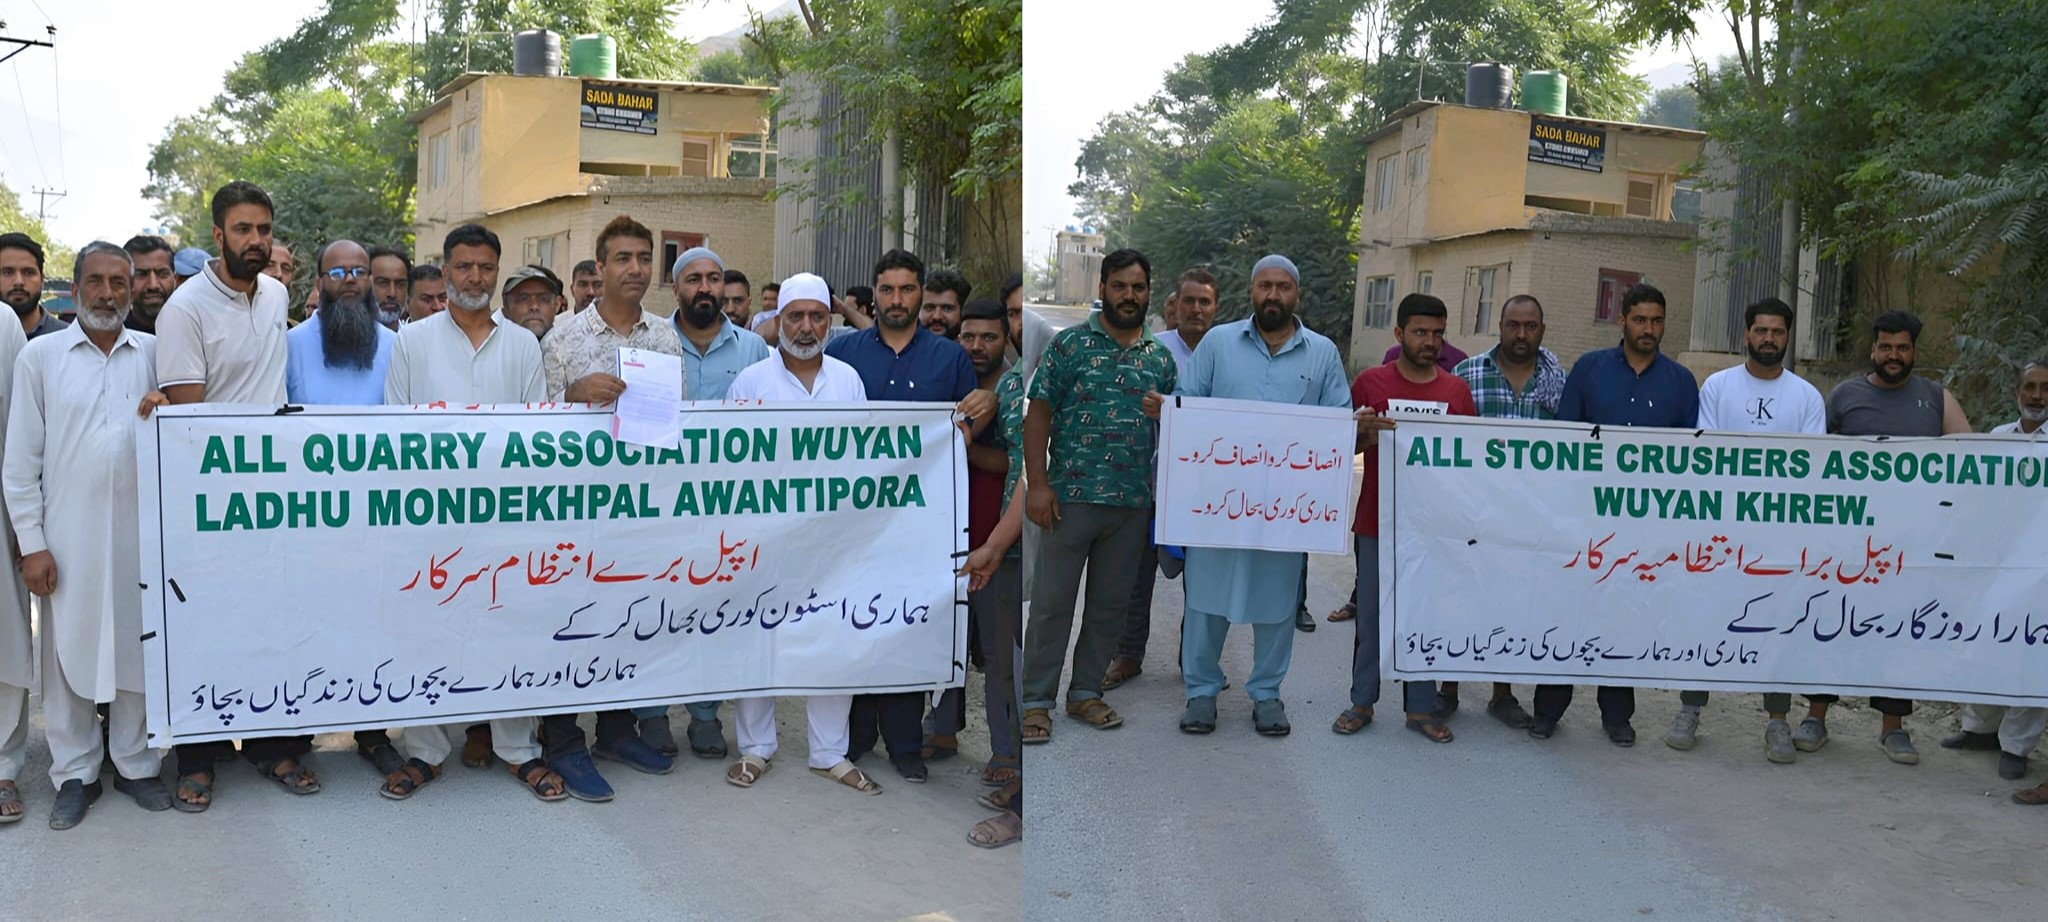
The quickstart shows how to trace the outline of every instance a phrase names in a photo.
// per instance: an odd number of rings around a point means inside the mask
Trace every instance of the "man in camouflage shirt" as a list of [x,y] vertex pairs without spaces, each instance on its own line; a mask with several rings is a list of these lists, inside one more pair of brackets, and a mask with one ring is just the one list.
[[1101,681],[1122,629],[1123,617],[1148,532],[1152,492],[1149,463],[1156,439],[1155,425],[1142,411],[1147,392],[1171,393],[1177,385],[1176,369],[1168,349],[1143,331],[1149,295],[1149,262],[1136,251],[1120,250],[1103,258],[1099,295],[1103,308],[1085,324],[1062,331],[1052,340],[1031,381],[1023,434],[1028,518],[1044,530],[1030,598],[1034,600],[1027,630],[1022,702],[1024,743],[1044,743],[1051,738],[1050,714],[1070,639],[1082,572],[1087,569],[1087,593],[1068,692],[1067,714],[1102,730],[1122,725],[1122,718],[1101,699]]

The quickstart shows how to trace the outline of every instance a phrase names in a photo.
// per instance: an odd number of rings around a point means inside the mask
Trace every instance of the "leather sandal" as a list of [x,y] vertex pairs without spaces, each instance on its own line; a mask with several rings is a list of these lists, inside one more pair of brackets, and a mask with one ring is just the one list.
[[1451,729],[1438,717],[1431,714],[1421,716],[1409,716],[1405,723],[1406,728],[1417,732],[1436,743],[1450,743],[1454,739]]
[[771,769],[770,760],[743,754],[740,759],[729,766],[724,777],[728,783],[743,788],[750,788]]
[[1333,722],[1332,731],[1341,735],[1353,735],[1373,722],[1373,708],[1350,706]]
[[1088,698],[1075,702],[1070,702],[1067,709],[1067,715],[1100,730],[1105,730],[1121,727],[1124,719],[1100,698]]

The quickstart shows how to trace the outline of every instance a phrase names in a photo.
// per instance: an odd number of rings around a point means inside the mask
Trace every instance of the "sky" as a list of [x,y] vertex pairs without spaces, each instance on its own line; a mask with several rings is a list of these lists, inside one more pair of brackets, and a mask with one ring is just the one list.
[[[49,200],[47,224],[58,239],[77,248],[99,237],[117,242],[154,226],[150,204],[142,195],[150,150],[172,118],[204,108],[219,91],[222,78],[245,54],[286,35],[325,6],[323,0],[273,0],[260,4],[234,4],[232,16],[148,0],[0,0],[0,35],[55,41],[56,49],[30,48],[0,67],[0,179],[17,193],[30,215],[37,211],[36,187],[68,191],[66,198]],[[676,32],[693,40],[723,33],[748,21],[746,0],[689,0],[678,20]],[[754,0],[757,9],[772,9],[776,0]],[[54,21],[54,39],[43,30]]]
[[[1186,6],[1177,0],[1026,0],[1025,42],[1024,167],[1025,176],[1024,233],[1027,264],[1040,265],[1051,248],[1054,232],[1079,222],[1065,189],[1076,179],[1074,164],[1083,144],[1103,117],[1135,106],[1159,91],[1164,75],[1187,54],[1205,52],[1236,41],[1273,15],[1270,0],[1205,5],[1200,16],[1185,15]],[[1689,76],[1693,53],[1708,61],[1734,52],[1725,25],[1711,19],[1700,22],[1700,37],[1690,50],[1668,46],[1642,50],[1631,59],[1629,72],[1647,77],[1653,89],[1683,83]]]

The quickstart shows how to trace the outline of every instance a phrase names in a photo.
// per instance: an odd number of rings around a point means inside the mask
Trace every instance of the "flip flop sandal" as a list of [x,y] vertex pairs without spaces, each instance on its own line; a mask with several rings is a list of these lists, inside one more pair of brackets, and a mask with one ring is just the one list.
[[1031,709],[1026,712],[1021,721],[1021,743],[1035,745],[1050,742],[1053,727],[1048,711],[1044,709]]
[[829,769],[810,768],[811,773],[828,778],[864,794],[878,795],[884,792],[881,786],[870,779],[850,761],[843,760]]
[[208,810],[211,804],[211,784],[196,782],[197,775],[189,775],[178,778],[177,790],[181,793],[190,793],[206,798],[203,802],[190,802],[181,797],[174,797],[173,807],[180,812],[193,813],[202,813]]
[[770,761],[758,757],[743,755],[740,760],[729,766],[725,774],[725,780],[730,784],[744,788],[750,788],[772,768]]
[[409,798],[420,788],[441,776],[442,767],[426,763],[420,759],[409,759],[399,770],[387,776],[385,782],[379,789],[379,793],[388,799],[401,800]]
[[976,803],[993,810],[1000,811],[1008,811],[1012,802],[1010,797],[1005,796],[1003,791],[999,790],[987,793],[976,799]]
[[[0,790],[0,805],[9,803],[19,805],[23,804],[17,788],[11,787]],[[10,815],[0,814],[0,825],[15,823],[21,821],[25,815],[25,808],[23,812]]]
[[[255,766],[262,775],[284,788],[289,792],[298,795],[310,795],[320,792],[321,786],[317,779],[308,785],[301,786],[300,782],[310,773],[302,762],[281,759],[273,762],[259,764]],[[295,767],[282,776],[275,773],[277,767],[287,761],[292,761]]]
[[554,802],[566,799],[569,795],[561,778],[547,766],[545,760],[536,758],[517,766],[508,766],[509,773],[538,798],[545,802]]
[[1000,787],[1018,779],[1019,766],[1012,760],[998,758],[990,760],[981,775],[981,783],[987,786]]
[[1343,622],[1353,620],[1356,616],[1356,606],[1352,604],[1347,604],[1332,613],[1325,619],[1330,622]]
[[1021,820],[1016,824],[1017,828],[1013,830],[1003,829],[1001,825],[1009,821],[1010,817],[1006,815],[985,820],[973,827],[967,835],[968,842],[977,847],[987,849],[995,849],[1020,841],[1022,837]]
[[1371,708],[1359,708],[1354,706],[1347,709],[1333,722],[1332,727],[1333,732],[1343,735],[1351,735],[1360,731],[1373,722],[1373,714]]
[[1441,719],[1434,717],[1420,719],[1408,718],[1405,723],[1406,728],[1419,733],[1432,742],[1441,743],[1449,743],[1453,741],[1453,736],[1450,730]]

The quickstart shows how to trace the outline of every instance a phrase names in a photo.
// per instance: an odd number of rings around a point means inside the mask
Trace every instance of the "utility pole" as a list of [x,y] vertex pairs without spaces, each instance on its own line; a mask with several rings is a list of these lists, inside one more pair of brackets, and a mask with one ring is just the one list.
[[31,192],[38,197],[38,222],[46,222],[48,217],[47,210],[47,204],[52,200],[60,200],[66,196],[68,192],[38,187],[34,187]]
[[[0,36],[0,44],[11,44],[15,47],[0,57],[1,64],[31,47],[39,47],[54,48],[53,42],[47,41]],[[56,30],[54,26],[46,26],[46,33],[53,38]],[[5,29],[7,24],[0,20],[0,29]]]

